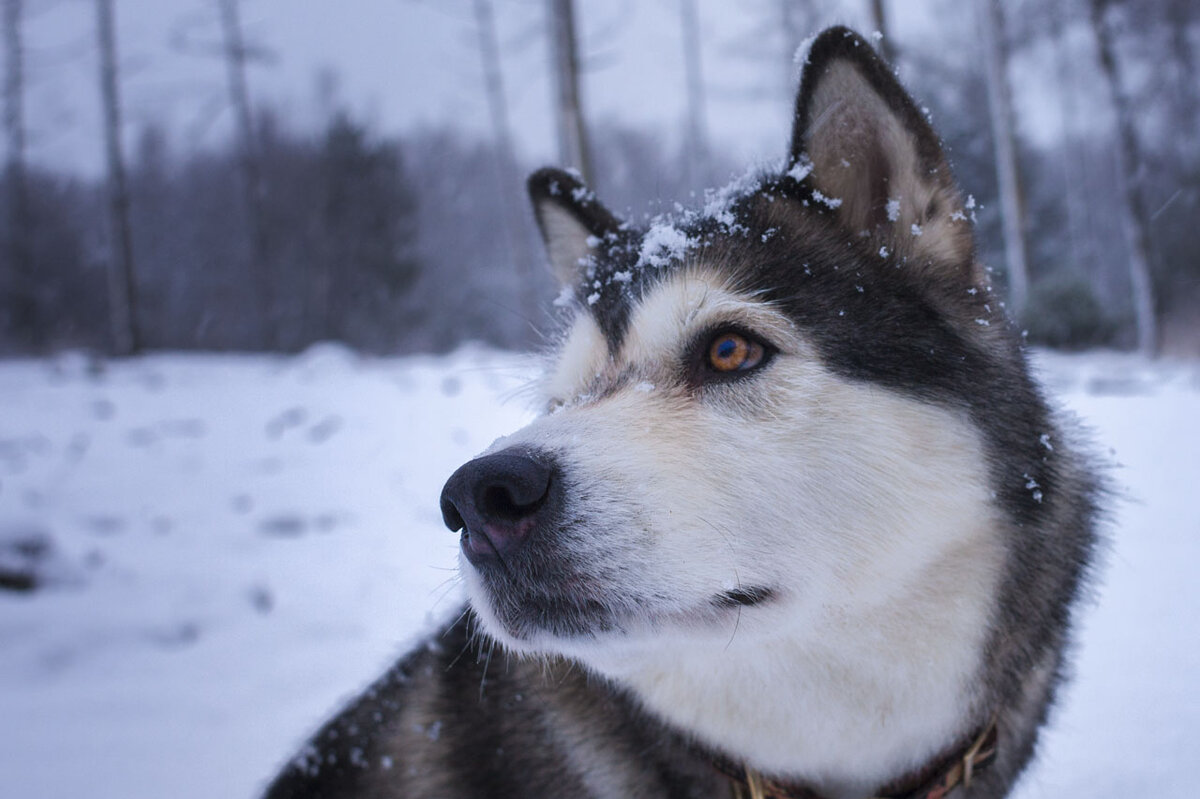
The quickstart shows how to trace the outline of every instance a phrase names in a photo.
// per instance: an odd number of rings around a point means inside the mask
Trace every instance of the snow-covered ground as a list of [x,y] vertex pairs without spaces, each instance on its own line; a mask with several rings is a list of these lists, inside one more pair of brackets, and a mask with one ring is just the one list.
[[[19,797],[250,797],[316,723],[454,606],[460,595],[453,574],[458,537],[443,528],[436,502],[441,483],[457,465],[528,416],[521,394],[531,367],[522,359],[470,349],[445,358],[367,359],[324,345],[297,357],[163,355],[99,367],[78,356],[0,363],[0,582],[35,561],[46,586],[31,592],[0,590],[0,795]],[[1113,543],[1095,606],[1086,612],[1075,680],[1019,797],[1192,797],[1190,765],[1200,747],[1200,586],[1194,565],[1200,558],[1200,363],[1155,363],[1106,354],[1039,359],[1051,391],[1086,420],[1119,466],[1115,481],[1131,498],[1116,507]]]

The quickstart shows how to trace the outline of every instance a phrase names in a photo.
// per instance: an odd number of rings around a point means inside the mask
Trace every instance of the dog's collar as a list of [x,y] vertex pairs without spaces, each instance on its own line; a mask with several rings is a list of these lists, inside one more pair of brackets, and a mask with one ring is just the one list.
[[[994,716],[990,723],[974,736],[967,746],[950,750],[951,754],[934,759],[929,764],[887,784],[877,791],[873,799],[945,799],[958,787],[968,788],[975,773],[988,765],[995,759],[997,744],[997,721]],[[768,778],[748,766],[735,764],[717,755],[713,760],[714,766],[732,781],[734,799],[823,799],[819,794],[804,786]]]

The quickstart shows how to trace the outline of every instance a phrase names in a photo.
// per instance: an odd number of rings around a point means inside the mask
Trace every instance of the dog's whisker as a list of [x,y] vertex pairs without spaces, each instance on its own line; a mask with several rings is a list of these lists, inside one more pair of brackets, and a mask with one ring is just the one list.
[[740,621],[743,607],[739,606],[736,612],[733,630],[728,641],[725,646],[725,651],[728,651],[732,645],[740,626]]

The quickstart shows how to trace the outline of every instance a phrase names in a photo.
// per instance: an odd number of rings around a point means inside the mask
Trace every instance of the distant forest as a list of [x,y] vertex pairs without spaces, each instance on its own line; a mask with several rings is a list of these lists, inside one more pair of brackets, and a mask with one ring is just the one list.
[[[261,102],[253,110],[253,167],[249,183],[245,140],[216,151],[179,152],[156,126],[144,129],[122,168],[132,267],[129,284],[137,349],[297,351],[316,341],[337,340],[372,353],[443,352],[471,340],[511,349],[536,346],[550,319],[555,288],[543,263],[519,176],[537,164],[513,164],[510,146],[436,128],[402,135],[383,132],[346,112],[333,112],[321,130],[295,130]],[[1103,0],[1042,4],[1028,0],[1010,5],[999,42],[1004,61],[1036,52],[1069,117],[1074,82],[1113,79],[1113,107],[1087,125],[1072,125],[1049,147],[1015,136],[1015,203],[1001,202],[988,71],[982,53],[937,42],[895,42],[892,57],[945,140],[960,184],[976,199],[981,256],[1007,286],[1004,208],[1016,209],[1028,265],[1028,290],[1019,318],[1031,342],[1065,348],[1138,346],[1132,250],[1141,245],[1148,261],[1157,350],[1195,354],[1200,351],[1200,79],[1196,66],[1200,5],[1182,0]],[[0,208],[0,354],[33,354],[77,347],[99,353],[122,352],[114,335],[113,276],[121,233],[113,227],[112,179],[91,182],[14,160],[12,130]],[[687,136],[682,143],[599,120],[587,126],[591,172],[602,200],[638,220],[728,179],[745,168]],[[1063,63],[1064,38],[1100,29],[1110,40],[1070,49],[1092,54],[1084,63]],[[809,4],[794,4],[813,18]]]

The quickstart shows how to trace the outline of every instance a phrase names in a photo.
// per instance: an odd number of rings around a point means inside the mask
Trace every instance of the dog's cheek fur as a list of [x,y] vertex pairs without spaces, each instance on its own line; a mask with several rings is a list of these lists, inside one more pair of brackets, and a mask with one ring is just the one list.
[[602,374],[609,359],[607,345],[604,334],[591,314],[580,313],[573,319],[560,347],[545,375],[539,388],[543,405],[556,407],[575,397]]
[[[561,553],[582,571],[608,575],[607,599],[624,614],[619,632],[567,639],[544,636],[513,642],[489,612],[487,590],[469,578],[470,593],[488,629],[518,651],[565,654],[628,686],[654,711],[705,741],[774,773],[837,774],[848,762],[873,763],[877,769],[860,773],[864,785],[918,764],[960,734],[965,709],[982,700],[970,691],[991,622],[989,610],[1003,559],[979,436],[964,414],[834,374],[805,355],[781,355],[755,379],[691,394],[663,382],[652,389],[627,378],[602,396],[544,418],[496,446],[530,446],[553,452],[573,484],[589,486],[586,495],[568,497]],[[713,613],[713,598],[736,586],[764,586],[776,593],[771,602],[739,612]],[[682,295],[697,288],[694,274],[658,289]]]

